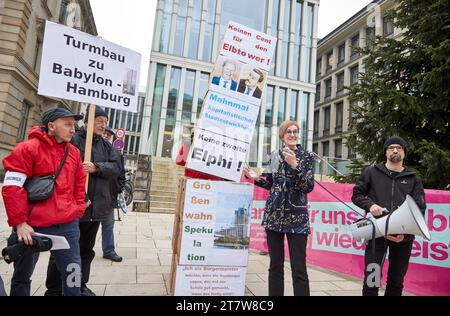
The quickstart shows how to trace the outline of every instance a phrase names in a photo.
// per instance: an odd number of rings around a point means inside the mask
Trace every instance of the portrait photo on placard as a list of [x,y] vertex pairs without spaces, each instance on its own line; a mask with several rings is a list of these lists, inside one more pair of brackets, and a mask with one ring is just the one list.
[[250,65],[245,65],[241,70],[240,77],[238,85],[237,92],[241,94],[246,98],[250,98],[256,100],[260,100],[264,91],[267,79],[268,73],[265,71],[254,67]]
[[238,85],[241,69],[244,65],[240,62],[223,56],[219,56],[216,62],[216,64],[211,76],[212,77],[211,82],[210,89],[220,93],[226,94],[228,95],[233,94],[237,91]]

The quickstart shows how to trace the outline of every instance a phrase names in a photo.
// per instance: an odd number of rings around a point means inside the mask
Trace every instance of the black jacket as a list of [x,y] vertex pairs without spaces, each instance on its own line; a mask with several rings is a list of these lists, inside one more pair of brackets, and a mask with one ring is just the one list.
[[352,201],[354,204],[368,212],[370,211],[370,207],[375,204],[388,209],[389,213],[395,210],[406,200],[406,195],[411,195],[424,215],[426,209],[425,194],[421,180],[415,173],[410,171],[405,167],[403,171],[395,175],[391,175],[391,172],[386,168],[384,162],[380,164],[366,168],[359,178],[353,190]]
[[113,187],[113,196],[114,198],[113,203],[113,207],[115,207],[117,200],[117,198],[118,194],[122,192],[125,185],[126,179],[126,174],[124,164],[124,158],[123,156],[117,149],[113,148],[113,150],[117,151],[120,157],[120,174],[118,178],[114,180]]
[[[120,154],[114,149],[110,143],[106,141],[100,136],[94,135],[92,149],[91,160],[98,168],[97,172],[89,175],[89,182],[88,195],[92,204],[86,211],[81,221],[101,221],[107,219],[109,214],[113,211],[116,196],[115,191],[115,182],[121,174],[121,167]],[[86,138],[86,132],[83,128],[73,136],[71,143],[80,150],[82,159],[84,161]]]
[[405,201],[407,193],[414,199],[423,214],[426,209],[425,194],[421,180],[415,173],[410,171],[406,168],[395,176],[390,175],[390,171],[386,168],[384,163],[371,167],[366,168],[359,178],[353,190],[352,202],[359,207],[369,212],[371,206],[375,204],[388,209],[390,212],[395,210]]

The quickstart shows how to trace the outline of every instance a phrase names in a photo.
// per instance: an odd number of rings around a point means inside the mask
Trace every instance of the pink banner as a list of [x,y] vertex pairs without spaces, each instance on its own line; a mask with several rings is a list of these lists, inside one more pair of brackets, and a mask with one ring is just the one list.
[[[308,195],[311,226],[311,235],[308,242],[307,263],[363,279],[364,267],[364,253],[365,245],[353,239],[348,227],[361,216],[351,210],[318,185],[316,185],[314,191]],[[426,190],[427,211],[425,217],[432,237],[430,242],[417,236],[414,242],[408,272],[405,279],[405,291],[418,295],[450,295],[450,262],[449,258],[450,238],[450,191]],[[268,191],[255,186],[254,195],[250,248],[267,252],[267,244],[265,238],[265,233],[260,223],[264,212]],[[364,211],[356,207],[351,201],[353,185],[329,183],[320,183],[326,188],[363,215]],[[388,265],[388,259],[383,270],[383,283],[385,285]],[[284,252],[288,254],[287,243]]]

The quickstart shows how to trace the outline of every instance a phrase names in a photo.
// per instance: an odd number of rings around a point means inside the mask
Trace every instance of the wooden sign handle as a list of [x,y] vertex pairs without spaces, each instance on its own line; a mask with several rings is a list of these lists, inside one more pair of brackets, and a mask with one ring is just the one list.
[[[92,147],[93,137],[94,127],[95,113],[96,107],[94,104],[90,104],[89,107],[89,114],[88,119],[86,141],[85,149],[84,162],[90,162],[91,160]],[[87,173],[87,175],[85,187],[86,193],[88,192],[89,178],[89,173]]]

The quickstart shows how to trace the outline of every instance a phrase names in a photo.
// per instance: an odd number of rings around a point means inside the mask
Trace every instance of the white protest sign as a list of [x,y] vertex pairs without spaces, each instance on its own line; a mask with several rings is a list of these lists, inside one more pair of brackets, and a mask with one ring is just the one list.
[[245,293],[245,289],[246,267],[193,266],[178,266],[176,274],[175,292],[175,296],[243,296]]
[[51,96],[133,112],[137,112],[139,77],[141,58],[139,53],[83,32],[58,24],[47,21],[46,24],[40,73],[38,94],[42,95]]
[[277,39],[269,35],[247,27],[232,21],[229,21],[222,46],[219,54],[242,62],[264,70],[269,72],[276,45]]
[[250,239],[250,215],[253,196],[253,185],[225,182],[189,179],[186,183],[185,200],[182,221],[181,247],[179,257],[179,265],[239,266],[243,267],[247,266],[248,256],[248,247]]
[[199,171],[233,181],[240,181],[245,161],[249,151],[268,75],[277,40],[270,35],[254,30],[233,22],[229,22],[219,56],[212,74],[209,89],[197,127],[186,165],[187,168]]
[[206,95],[204,106],[194,139],[188,160],[188,167],[202,172],[209,173],[212,165],[214,168],[214,174],[222,178],[239,181],[243,170],[244,164],[252,139],[255,126],[260,107],[244,102],[211,91]]

